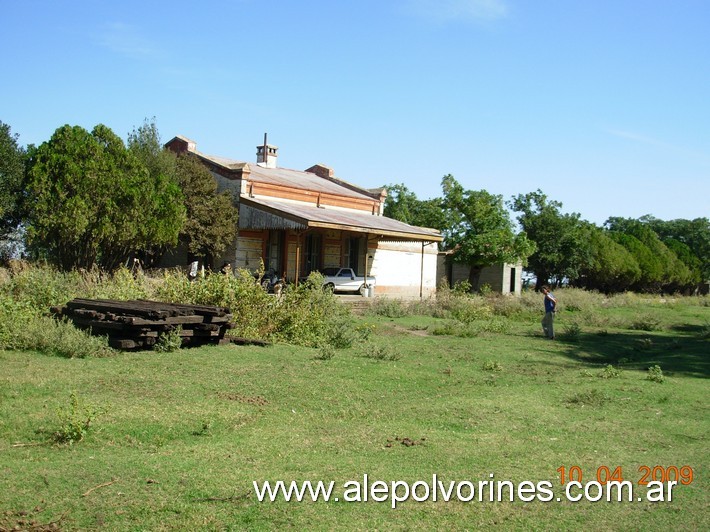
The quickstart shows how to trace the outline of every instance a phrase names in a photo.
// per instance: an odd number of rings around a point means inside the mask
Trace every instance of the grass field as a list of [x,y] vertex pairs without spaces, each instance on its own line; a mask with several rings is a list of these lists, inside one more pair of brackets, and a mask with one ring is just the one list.
[[[708,461],[710,346],[710,306],[657,303],[647,309],[615,307],[588,315],[567,309],[557,319],[558,341],[542,339],[537,314],[499,319],[469,335],[432,334],[446,332],[447,320],[420,316],[355,318],[360,327],[373,328],[370,340],[325,356],[321,350],[281,344],[268,347],[207,347],[170,353],[136,352],[104,358],[64,359],[31,352],[0,351],[0,528],[148,530],[243,529],[471,529],[496,525],[506,529],[567,529],[622,530],[710,529]],[[431,481],[433,474],[443,481],[508,480],[514,483],[549,481],[562,501],[402,502],[393,510],[390,502],[344,502],[344,482],[363,479],[364,473],[372,480]],[[641,496],[642,467],[692,467],[693,482],[674,487],[672,502],[566,502],[558,468],[582,470],[582,481],[596,480],[597,472],[619,468]],[[339,502],[258,502],[252,481],[334,481]],[[84,438],[71,444],[56,441],[71,438],[72,421],[81,421],[93,416]],[[659,365],[664,381],[648,380],[648,368]]]

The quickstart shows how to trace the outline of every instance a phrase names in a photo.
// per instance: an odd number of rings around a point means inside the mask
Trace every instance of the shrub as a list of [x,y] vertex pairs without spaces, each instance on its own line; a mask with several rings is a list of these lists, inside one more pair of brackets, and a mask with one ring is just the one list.
[[87,331],[78,329],[69,322],[42,315],[26,301],[18,303],[6,298],[0,297],[0,348],[11,350],[31,350],[67,358],[82,358],[90,356],[99,357],[109,356],[115,353],[108,345],[108,339],[104,336],[93,336]]
[[318,360],[322,360],[325,361],[330,360],[335,357],[336,352],[334,347],[330,345],[325,345],[319,348],[318,354],[314,358]]
[[576,321],[566,324],[563,331],[563,337],[568,341],[575,342],[579,340],[581,335],[582,330],[580,325]]
[[660,366],[659,365],[655,365],[649,368],[646,376],[646,380],[658,383],[662,383],[665,381],[665,377]]
[[483,371],[494,371],[499,372],[503,370],[502,366],[498,361],[488,360],[483,363],[482,368]]
[[368,343],[363,348],[363,355],[365,358],[369,358],[381,361],[396,361],[401,359],[401,354],[391,347],[387,345],[384,345]]
[[326,331],[326,339],[327,345],[337,349],[349,348],[360,338],[360,334],[357,329],[353,327],[351,320],[342,315],[338,315],[332,322]]
[[599,377],[606,379],[616,378],[621,375],[621,371],[613,366],[614,365],[609,364],[599,373]]
[[436,336],[445,335],[465,338],[477,337],[480,333],[479,329],[470,325],[457,321],[449,321],[444,324],[434,327],[432,334]]
[[55,443],[72,445],[83,440],[87,433],[91,425],[102,412],[94,406],[84,404],[80,401],[76,392],[70,393],[70,401],[67,408],[57,410],[57,415],[59,419],[60,428],[52,434],[52,439]]
[[486,305],[482,298],[463,297],[453,299],[449,302],[448,309],[450,313],[451,317],[463,323],[472,323],[473,321],[490,318],[493,313],[491,307]]
[[649,313],[645,313],[641,314],[638,314],[634,317],[628,327],[633,330],[652,331],[657,331],[662,329],[661,320],[653,314]]
[[373,303],[370,310],[373,314],[384,316],[391,318],[397,318],[407,316],[411,314],[411,312],[406,303],[400,299],[378,298]]
[[167,353],[180,350],[182,346],[182,338],[180,334],[182,329],[179,325],[174,329],[160,334],[154,347],[154,351]]

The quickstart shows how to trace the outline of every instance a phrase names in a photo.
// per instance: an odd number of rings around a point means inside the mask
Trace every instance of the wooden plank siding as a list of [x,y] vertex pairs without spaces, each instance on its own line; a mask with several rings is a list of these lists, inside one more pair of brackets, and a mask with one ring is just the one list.
[[356,198],[300,189],[265,183],[255,182],[249,182],[248,189],[250,195],[256,196],[260,196],[291,200],[312,204],[318,206],[331,206],[359,210],[371,213],[376,212],[379,207],[379,202],[375,200],[371,200]]

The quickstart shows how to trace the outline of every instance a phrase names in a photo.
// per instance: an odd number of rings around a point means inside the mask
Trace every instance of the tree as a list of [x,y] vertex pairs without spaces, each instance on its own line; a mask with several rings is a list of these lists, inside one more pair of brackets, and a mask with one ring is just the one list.
[[65,125],[56,130],[51,139],[29,153],[26,189],[32,200],[27,206],[28,239],[36,251],[44,252],[48,258],[63,269],[90,268],[97,264],[109,269],[114,268],[126,259],[131,252],[151,244],[176,243],[182,214],[179,189],[169,183],[160,184],[153,181],[144,165],[127,149],[122,140],[107,127],[99,124],[90,133],[81,127]]
[[573,280],[579,276],[581,271],[590,262],[592,253],[588,234],[578,214],[561,214],[562,203],[555,201],[549,201],[546,195],[539,189],[537,191],[515,196],[508,204],[513,210],[521,213],[518,220],[527,237],[536,244],[536,250],[528,259],[529,269],[533,271],[537,279],[538,286],[548,283],[552,278],[557,285],[564,279]]
[[[697,274],[701,281],[710,279],[710,220],[706,218],[697,218],[692,220],[678,219],[667,221],[660,220],[648,215],[640,218],[642,222],[647,224],[670,248],[674,250],[681,260],[693,271],[698,268]],[[677,241],[687,246],[695,259],[691,257],[684,251],[679,254],[673,245],[669,245],[669,241]]]
[[505,209],[500,195],[493,195],[484,190],[478,191],[465,190],[451,175],[447,175],[442,179],[443,199],[443,206],[446,218],[450,223],[444,230],[444,242],[447,249],[453,250],[452,258],[456,262],[470,265],[469,281],[472,287],[477,286],[483,268],[494,264],[524,262],[535,251],[535,244],[523,233],[516,234],[508,213]]
[[[154,205],[156,211],[165,211],[166,216],[160,216],[157,223],[151,227],[150,234],[146,235],[144,248],[139,251],[145,267],[155,266],[170,246],[175,244],[175,240],[163,238],[165,234],[173,235],[177,227],[178,234],[183,231],[187,216],[187,209],[185,205],[185,197],[178,180],[177,169],[177,156],[162,146],[159,133],[154,119],[151,121],[145,120],[142,126],[134,129],[128,136],[128,149],[146,168],[156,193],[153,198],[164,198],[159,192],[168,189],[177,189],[170,205]],[[176,212],[169,216],[168,211],[172,209]]]
[[584,288],[597,290],[608,293],[618,292],[627,290],[641,278],[641,270],[637,260],[626,248],[612,239],[608,232],[591,224],[586,224],[583,230],[587,234],[591,256],[589,261],[580,268],[579,276],[575,280],[575,284]]
[[437,198],[426,200],[421,200],[403,184],[395,184],[386,186],[388,194],[386,198],[383,213],[387,217],[395,219],[414,226],[433,228],[441,231],[447,226],[441,198]]
[[229,192],[218,193],[216,181],[207,168],[198,160],[188,154],[177,156],[176,176],[184,195],[187,212],[187,220],[180,234],[180,240],[186,244],[189,253],[195,256],[204,258],[209,264],[218,256],[235,240],[237,233],[238,210],[234,205],[233,198]]
[[10,126],[0,121],[0,240],[5,242],[18,227],[20,215],[19,210],[22,193],[22,184],[24,172],[24,166],[25,150],[18,145],[18,134],[12,135]]
[[693,275],[689,268],[680,260],[676,254],[667,247],[649,225],[639,220],[616,218],[611,218],[605,223],[613,233],[623,232],[626,237],[618,241],[633,253],[639,263],[642,273],[639,283],[635,288],[639,290],[656,292],[661,290],[674,291],[687,287],[692,284]]

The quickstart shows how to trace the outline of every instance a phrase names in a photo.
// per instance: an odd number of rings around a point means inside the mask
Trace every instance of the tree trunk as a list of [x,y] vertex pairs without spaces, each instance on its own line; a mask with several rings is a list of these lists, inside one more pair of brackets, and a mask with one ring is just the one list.
[[536,277],[536,283],[535,290],[539,292],[544,285],[548,284],[549,280],[549,273],[545,271],[535,271],[534,273]]

